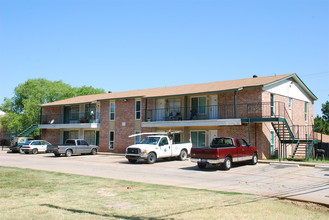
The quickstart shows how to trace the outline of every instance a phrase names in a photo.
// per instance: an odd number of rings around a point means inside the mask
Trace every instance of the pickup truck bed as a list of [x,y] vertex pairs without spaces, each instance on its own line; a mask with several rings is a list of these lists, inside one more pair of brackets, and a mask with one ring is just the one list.
[[225,170],[229,170],[234,162],[249,161],[253,164],[257,164],[258,157],[257,148],[247,144],[244,140],[240,138],[235,138],[222,137],[216,138],[212,141],[211,147],[191,148],[191,161],[196,162],[201,169],[206,168],[207,164],[218,165],[222,165]]

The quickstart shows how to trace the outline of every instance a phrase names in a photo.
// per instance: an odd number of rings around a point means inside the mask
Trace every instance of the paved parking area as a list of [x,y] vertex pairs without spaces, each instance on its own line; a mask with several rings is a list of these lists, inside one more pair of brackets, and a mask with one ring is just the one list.
[[31,155],[8,153],[5,151],[0,151],[0,166],[5,166],[35,169],[93,176],[149,183],[204,189],[233,192],[250,193],[268,197],[289,198],[299,200],[310,201],[329,205],[329,166],[320,168],[308,167],[285,166],[264,164],[250,165],[239,164],[228,171],[224,171],[217,168],[211,168],[204,170],[200,170],[195,164],[188,161],[160,161],[154,164],[146,164],[142,163],[134,164],[129,164],[123,156],[107,155],[92,155],[65,157],[56,157],[51,154],[43,154]]

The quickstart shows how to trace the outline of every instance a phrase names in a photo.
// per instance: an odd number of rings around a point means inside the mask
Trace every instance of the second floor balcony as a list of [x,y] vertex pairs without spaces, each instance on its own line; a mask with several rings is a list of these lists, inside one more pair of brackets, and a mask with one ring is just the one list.
[[192,120],[205,120],[228,119],[235,119],[258,118],[285,117],[287,117],[287,112],[285,111],[285,107],[284,103],[279,102],[269,103],[259,103],[237,104],[238,105],[231,104],[213,105],[190,107],[167,108],[151,109],[146,110],[145,122],[175,121]]
[[52,114],[42,115],[41,118],[40,125],[41,123],[40,128],[95,128],[99,127],[100,121],[100,113],[98,112],[90,111],[88,112],[75,112],[63,114]]

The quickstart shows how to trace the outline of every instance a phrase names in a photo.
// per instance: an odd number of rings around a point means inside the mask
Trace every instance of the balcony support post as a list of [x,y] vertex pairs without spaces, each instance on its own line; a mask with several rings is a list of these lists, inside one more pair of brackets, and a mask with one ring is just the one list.
[[236,107],[237,103],[237,99],[236,98],[237,94],[235,93],[237,92],[235,89],[234,94],[233,106],[234,110],[233,108],[234,113],[233,111],[234,115],[233,113],[234,117],[235,119],[237,115],[237,105]]

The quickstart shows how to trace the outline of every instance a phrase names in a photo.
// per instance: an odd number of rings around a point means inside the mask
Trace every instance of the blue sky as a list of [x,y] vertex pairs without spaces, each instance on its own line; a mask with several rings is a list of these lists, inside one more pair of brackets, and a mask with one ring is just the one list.
[[4,97],[12,98],[14,87],[30,78],[45,78],[49,80],[61,80],[73,86],[91,86],[114,92],[148,88],[180,85],[245,78],[249,78],[253,75],[264,76],[279,74],[296,73],[318,98],[315,104],[315,114],[321,114],[321,106],[329,97],[329,0],[323,0],[209,0],[0,0],[0,73],[2,82],[0,88],[0,103]]

